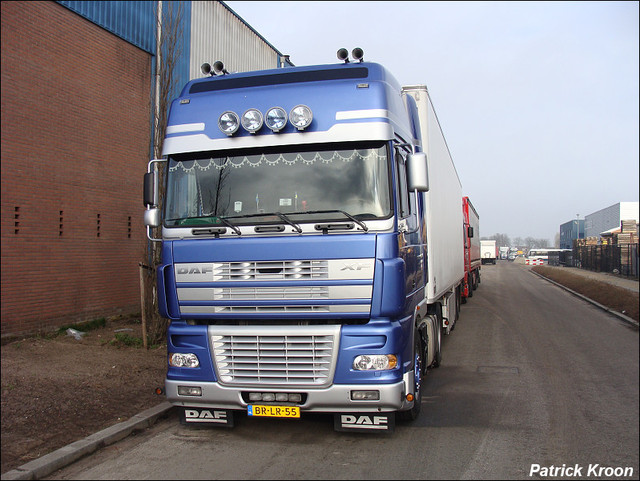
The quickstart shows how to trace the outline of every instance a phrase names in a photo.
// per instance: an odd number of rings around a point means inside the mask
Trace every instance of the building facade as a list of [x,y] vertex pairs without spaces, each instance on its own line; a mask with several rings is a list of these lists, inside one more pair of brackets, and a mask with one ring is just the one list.
[[585,216],[585,237],[598,237],[603,233],[611,229],[619,228],[622,220],[635,220],[637,224],[639,217],[639,202],[620,202]]
[[224,61],[228,71],[256,70],[281,66],[285,57],[222,2],[152,2],[140,1],[36,2],[2,2],[2,96],[1,287],[1,325],[2,337],[54,330],[61,325],[120,314],[140,312],[139,263],[145,260],[148,246],[143,223],[142,178],[152,153],[154,98],[156,63],[156,7],[182,6],[180,55],[175,70],[178,91],[187,80],[199,76],[202,62]]
[[585,235],[585,229],[584,231],[585,220],[576,219],[565,223],[560,226],[559,248],[564,249],[571,249],[573,246],[573,241],[577,239],[583,239]]

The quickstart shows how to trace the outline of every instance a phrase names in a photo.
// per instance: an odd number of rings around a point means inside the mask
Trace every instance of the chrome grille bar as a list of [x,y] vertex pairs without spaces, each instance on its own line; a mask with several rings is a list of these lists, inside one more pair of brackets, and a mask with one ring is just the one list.
[[214,263],[214,281],[224,281],[283,280],[328,279],[328,264],[326,260],[296,260],[294,261],[269,261],[247,262],[236,262]]
[[292,386],[323,386],[331,383],[336,361],[340,326],[272,326],[267,330],[250,326],[209,326],[209,334],[216,373],[221,384],[234,385],[258,385],[281,384]]

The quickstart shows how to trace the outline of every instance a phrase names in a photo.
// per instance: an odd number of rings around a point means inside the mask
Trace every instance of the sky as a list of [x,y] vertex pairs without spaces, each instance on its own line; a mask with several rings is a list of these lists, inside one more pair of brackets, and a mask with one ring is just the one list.
[[466,195],[470,198],[480,217],[480,234],[483,238],[498,233],[511,237],[547,239],[552,246],[559,232],[560,225],[621,202],[639,201],[639,2],[500,2],[306,1],[226,1],[229,6],[282,54],[287,54],[296,66],[339,63],[336,53],[339,48],[363,48],[365,61],[383,64],[402,85],[423,84],[427,86]]

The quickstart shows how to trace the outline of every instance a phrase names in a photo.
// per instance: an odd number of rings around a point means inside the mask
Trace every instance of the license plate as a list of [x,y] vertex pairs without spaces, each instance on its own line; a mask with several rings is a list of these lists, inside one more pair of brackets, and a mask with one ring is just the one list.
[[267,417],[275,417],[296,418],[300,418],[300,408],[295,406],[277,406],[255,405],[248,405],[248,416]]

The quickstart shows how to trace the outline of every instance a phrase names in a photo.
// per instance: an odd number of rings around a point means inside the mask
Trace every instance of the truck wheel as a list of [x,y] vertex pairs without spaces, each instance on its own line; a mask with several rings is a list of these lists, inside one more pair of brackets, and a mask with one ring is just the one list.
[[412,421],[418,418],[421,408],[421,398],[422,378],[424,370],[424,356],[422,343],[417,329],[414,336],[414,384],[414,403],[412,409],[397,412],[399,419],[405,421]]

